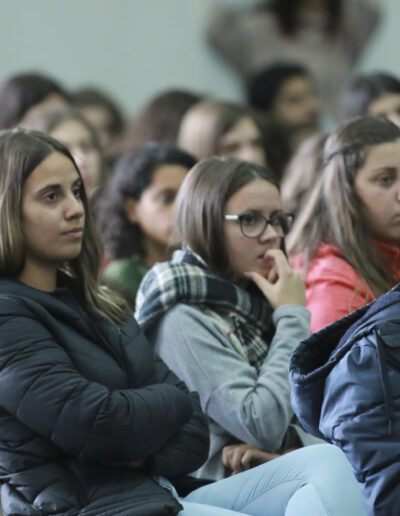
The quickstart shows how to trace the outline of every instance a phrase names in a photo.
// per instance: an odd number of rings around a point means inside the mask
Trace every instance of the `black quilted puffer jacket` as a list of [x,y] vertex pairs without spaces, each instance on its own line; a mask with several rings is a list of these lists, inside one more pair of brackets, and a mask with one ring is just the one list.
[[[174,481],[199,467],[208,457],[208,431],[205,417],[201,413],[197,395],[188,392],[184,384],[156,357],[132,316],[121,326],[113,325],[87,307],[64,277],[63,285],[53,293],[46,293],[29,287],[15,280],[2,277],[0,281],[0,474],[3,511],[5,515],[96,515],[143,516],[175,514],[182,508],[178,501],[153,478],[161,475]],[[143,459],[145,463],[138,469],[126,465]]]

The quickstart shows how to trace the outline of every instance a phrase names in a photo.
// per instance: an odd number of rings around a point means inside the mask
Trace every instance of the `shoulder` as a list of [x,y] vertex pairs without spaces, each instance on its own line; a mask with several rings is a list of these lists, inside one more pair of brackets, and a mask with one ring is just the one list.
[[0,296],[0,316],[4,317],[11,316],[18,316],[33,317],[34,315],[32,311],[29,307],[29,301],[19,296],[12,294],[6,294],[2,293]]
[[338,248],[332,245],[327,244],[323,244],[319,246],[316,254],[310,263],[309,269],[307,273],[307,283],[310,283],[316,280],[340,280],[352,283],[355,283],[360,277],[354,269],[345,259]]

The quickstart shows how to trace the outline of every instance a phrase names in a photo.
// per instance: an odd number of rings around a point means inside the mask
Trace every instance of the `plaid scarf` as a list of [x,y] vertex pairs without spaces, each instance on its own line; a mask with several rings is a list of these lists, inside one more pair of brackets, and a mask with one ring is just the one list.
[[254,295],[211,272],[197,255],[188,249],[175,252],[172,261],[157,264],[147,273],[142,282],[136,300],[136,311],[135,316],[144,332],[177,303],[183,303],[197,305],[203,309],[210,309],[230,319],[233,323],[235,340],[237,349],[258,371],[261,366],[268,352],[268,345],[275,331],[272,321],[272,308],[264,298]]

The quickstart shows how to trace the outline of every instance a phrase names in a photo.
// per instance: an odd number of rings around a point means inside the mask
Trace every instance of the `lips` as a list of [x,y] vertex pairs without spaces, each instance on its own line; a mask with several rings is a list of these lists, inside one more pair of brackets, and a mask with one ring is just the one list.
[[74,227],[76,228],[71,228],[71,229],[62,233],[63,235],[77,238],[81,238],[83,234],[83,227]]

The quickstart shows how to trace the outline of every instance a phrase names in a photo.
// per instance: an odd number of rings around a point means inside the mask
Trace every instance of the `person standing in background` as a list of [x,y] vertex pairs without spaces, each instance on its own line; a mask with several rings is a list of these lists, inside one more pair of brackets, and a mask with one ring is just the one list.
[[380,13],[379,0],[272,0],[262,2],[256,5],[239,9],[226,5],[220,4],[212,12],[207,30],[207,39],[213,47],[236,71],[246,81],[267,67],[279,61],[298,63],[307,67],[315,78],[319,95],[326,110],[334,119],[339,117],[339,103],[340,95],[350,78],[352,72],[378,22]]

